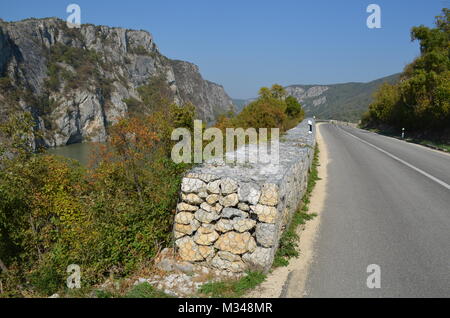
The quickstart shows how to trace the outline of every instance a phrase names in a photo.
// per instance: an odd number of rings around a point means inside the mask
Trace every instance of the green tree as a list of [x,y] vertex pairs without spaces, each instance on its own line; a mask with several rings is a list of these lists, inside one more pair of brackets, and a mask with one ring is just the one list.
[[367,113],[363,116],[362,124],[366,126],[388,125],[397,129],[404,127],[410,130],[442,131],[450,126],[450,23],[450,10],[446,8],[442,10],[442,15],[436,17],[436,28],[431,28],[424,26],[413,27],[411,31],[411,39],[419,41],[421,55],[410,64],[406,66],[400,81],[397,85],[383,85],[374,96],[374,100]]
[[281,85],[275,84],[270,88],[262,87],[259,91],[259,98],[249,104],[237,116],[223,116],[219,117],[216,126],[221,129],[242,127],[243,128],[279,128],[283,132],[296,126],[304,117],[304,112],[301,106],[294,97],[287,97],[287,92]]
[[293,118],[300,117],[298,116],[304,117],[304,111],[301,105],[296,98],[292,96],[288,96],[286,99],[286,103],[287,107],[286,108],[286,112],[289,117]]

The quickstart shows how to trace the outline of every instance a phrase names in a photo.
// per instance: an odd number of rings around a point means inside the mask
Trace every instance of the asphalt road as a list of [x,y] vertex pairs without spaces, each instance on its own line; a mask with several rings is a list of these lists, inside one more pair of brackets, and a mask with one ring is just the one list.
[[[450,155],[419,146],[354,128],[336,126],[332,124],[322,124],[319,129],[327,146],[329,159],[327,192],[318,235],[315,245],[315,257],[308,275],[305,289],[307,297],[450,297]],[[366,268],[372,263],[380,266],[381,288],[368,289],[366,282],[369,275]]]

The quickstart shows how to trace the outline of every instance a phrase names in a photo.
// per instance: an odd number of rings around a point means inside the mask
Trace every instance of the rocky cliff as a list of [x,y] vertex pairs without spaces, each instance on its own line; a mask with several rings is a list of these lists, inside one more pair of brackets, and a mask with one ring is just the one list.
[[151,79],[162,75],[172,93],[174,102],[180,105],[190,102],[195,105],[200,119],[209,122],[213,121],[216,115],[230,110],[233,106],[232,101],[221,86],[203,79],[197,66],[187,62],[171,60],[161,54],[149,32],[102,26],[86,25],[73,29],[68,28],[64,21],[54,18],[46,19],[30,19],[17,22],[5,22],[0,20],[0,118],[18,110],[31,111],[36,121],[36,125],[43,134],[43,142],[50,147],[86,141],[104,141],[107,136],[107,127],[128,113],[127,100],[140,100],[138,88],[149,83]]

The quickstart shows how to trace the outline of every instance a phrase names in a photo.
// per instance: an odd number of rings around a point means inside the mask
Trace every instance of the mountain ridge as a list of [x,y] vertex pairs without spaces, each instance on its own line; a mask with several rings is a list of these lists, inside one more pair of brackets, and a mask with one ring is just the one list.
[[33,114],[37,129],[43,133],[42,143],[47,147],[51,147],[86,141],[104,141],[107,137],[107,128],[129,113],[126,100],[140,100],[138,88],[149,83],[154,78],[163,75],[173,95],[173,101],[180,105],[191,103],[195,105],[198,117],[207,122],[213,122],[217,115],[229,111],[233,106],[232,101],[221,85],[205,80],[200,73],[198,66],[189,62],[169,59],[160,52],[150,32],[142,30],[131,30],[118,27],[100,26],[85,23],[79,28],[69,28],[65,21],[56,18],[30,19],[13,22],[0,21],[0,88],[0,117],[5,117],[13,111],[27,111]]
[[[307,116],[315,116],[321,119],[332,119],[356,122],[360,119],[362,114],[369,109],[368,107],[372,100],[372,95],[382,83],[394,83],[400,79],[400,73],[394,74],[367,82],[351,82],[331,84],[295,84],[287,86],[285,88],[289,96],[294,96],[302,105]],[[236,109],[240,111],[249,103],[255,99],[233,99]]]
[[286,88],[288,94],[296,97],[303,106],[307,115],[311,116],[315,116],[322,119],[334,119],[355,122],[359,121],[360,117],[367,109],[372,100],[372,96],[379,86],[385,83],[394,83],[399,80],[400,74],[398,73],[367,82],[353,82],[324,85],[291,85]]

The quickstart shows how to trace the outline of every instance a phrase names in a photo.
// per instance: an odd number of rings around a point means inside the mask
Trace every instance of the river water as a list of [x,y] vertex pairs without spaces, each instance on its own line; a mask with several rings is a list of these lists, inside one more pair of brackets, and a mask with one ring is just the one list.
[[89,162],[91,155],[98,146],[97,144],[89,143],[80,143],[76,144],[54,148],[48,149],[47,152],[51,154],[61,156],[72,159],[78,160],[82,165],[87,166]]

